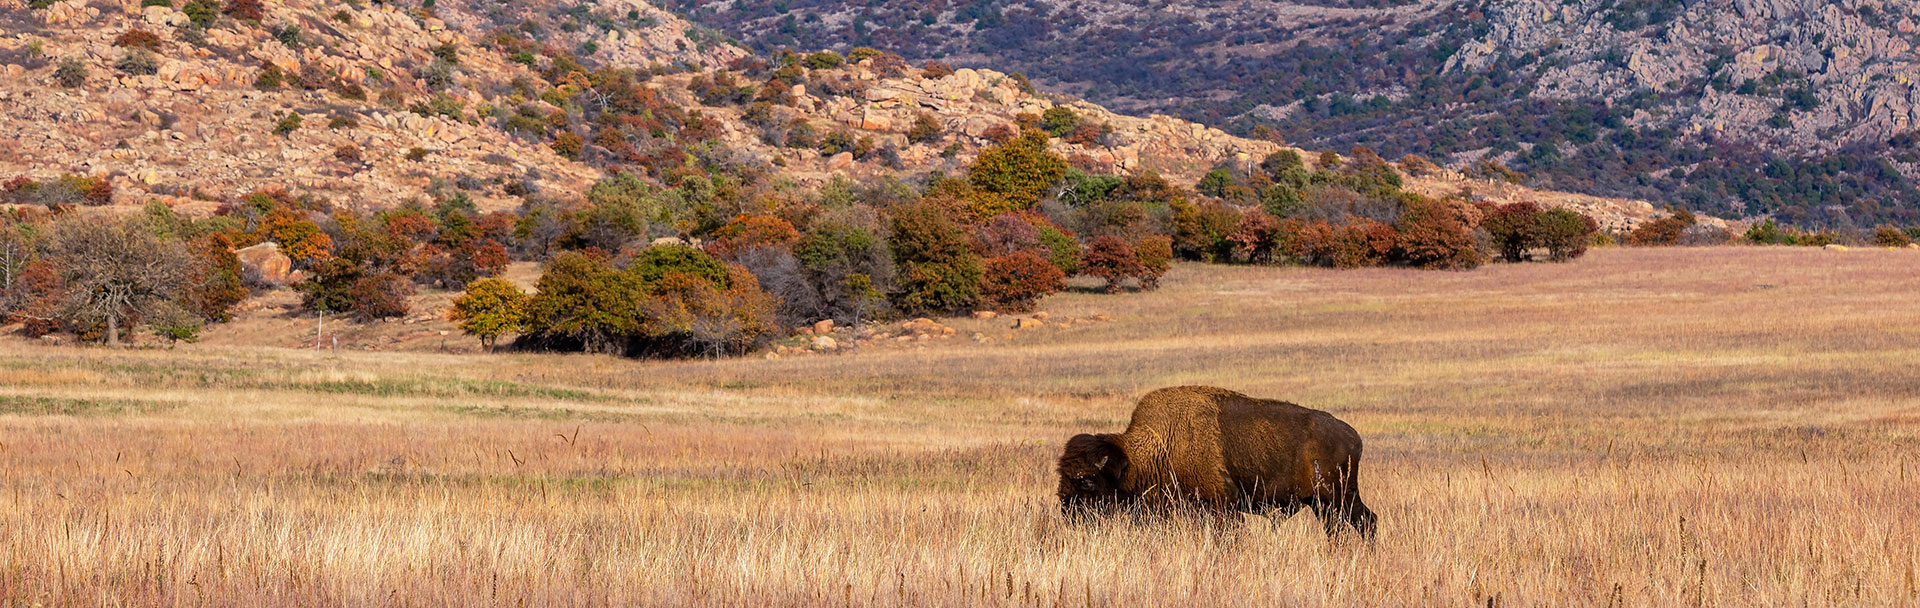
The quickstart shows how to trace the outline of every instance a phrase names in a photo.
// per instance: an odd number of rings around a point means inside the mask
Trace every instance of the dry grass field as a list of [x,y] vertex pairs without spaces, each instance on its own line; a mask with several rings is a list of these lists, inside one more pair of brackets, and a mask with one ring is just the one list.
[[[1468,273],[1179,266],[1153,295],[1060,294],[1044,303],[1053,315],[1113,314],[1114,322],[1025,331],[983,346],[960,340],[841,356],[652,363],[590,356],[327,352],[221,346],[125,351],[0,343],[0,605],[675,605],[1150,606],[1915,606],[1920,593],[1920,253],[1717,247],[1661,250],[1602,249],[1571,265],[1499,265]],[[1333,411],[1368,440],[1362,492],[1381,517],[1378,544],[1328,543],[1308,511],[1284,521],[1124,520],[1074,528],[1058,517],[1050,466],[1071,433],[1120,430],[1135,398],[1155,386],[1212,383]]]

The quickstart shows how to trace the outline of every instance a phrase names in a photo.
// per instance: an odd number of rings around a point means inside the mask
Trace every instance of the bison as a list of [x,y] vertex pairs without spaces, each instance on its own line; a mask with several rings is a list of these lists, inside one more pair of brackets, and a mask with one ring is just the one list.
[[1198,385],[1158,389],[1142,397],[1124,434],[1081,434],[1069,439],[1058,465],[1058,496],[1070,516],[1095,508],[1137,503],[1156,506],[1199,505],[1221,514],[1232,511],[1289,516],[1305,505],[1313,509],[1331,537],[1342,526],[1349,526],[1364,538],[1372,539],[1377,517],[1361,500],[1357,479],[1363,443],[1353,427],[1327,413],[1283,401],[1260,399],[1224,389]]

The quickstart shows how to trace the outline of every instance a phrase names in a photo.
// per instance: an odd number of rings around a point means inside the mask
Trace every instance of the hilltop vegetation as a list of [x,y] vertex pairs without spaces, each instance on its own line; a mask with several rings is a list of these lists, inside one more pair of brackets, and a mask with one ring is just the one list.
[[1920,221],[1920,153],[1911,134],[1920,117],[1914,79],[1917,5],[1914,1],[1723,3],[1583,1],[1176,3],[936,0],[878,3],[749,0],[722,4],[678,2],[691,18],[723,29],[761,49],[870,46],[912,57],[1022,71],[1048,90],[1067,91],[1124,110],[1168,112],[1243,133],[1325,150],[1367,145],[1390,157],[1415,152],[1460,170],[1492,157],[1522,172],[1537,187],[1651,201],[1724,216],[1775,216],[1788,224],[1846,229]]

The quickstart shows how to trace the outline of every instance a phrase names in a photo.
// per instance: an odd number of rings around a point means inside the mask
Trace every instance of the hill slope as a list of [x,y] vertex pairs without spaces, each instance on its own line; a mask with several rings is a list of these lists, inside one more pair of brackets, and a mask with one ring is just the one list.
[[838,0],[746,0],[723,4],[679,2],[689,15],[764,48],[869,45],[915,57],[1023,71],[1047,89],[1074,92],[1127,111],[1162,111],[1239,131],[1264,124],[1304,147],[1338,149],[1367,144],[1390,157],[1417,151],[1460,169],[1491,156],[1530,174],[1535,186],[1674,203],[1724,215],[1777,215],[1798,223],[1846,225],[1886,221],[1920,223],[1920,154],[1913,131],[1920,118],[1920,56],[1915,55],[1917,3],[1911,0],[1828,2],[1798,0],[1695,2],[1494,0],[1483,2],[1366,0],[1257,3],[1087,1],[855,3]]
[[[347,204],[380,209],[456,187],[484,209],[512,208],[529,192],[569,198],[635,157],[615,153],[592,120],[608,102],[590,66],[638,68],[636,88],[668,116],[666,140],[683,148],[710,139],[747,163],[779,172],[803,184],[822,184],[834,173],[862,178],[962,170],[992,140],[993,130],[1062,104],[1105,133],[1097,139],[1055,139],[1055,150],[1090,170],[1119,173],[1152,169],[1188,186],[1213,167],[1247,168],[1281,147],[1162,115],[1141,118],[1026,88],[1021,79],[987,69],[934,73],[870,59],[841,68],[804,71],[800,84],[760,116],[738,93],[716,96],[710,83],[724,80],[746,91],[766,78],[767,67],[735,67],[750,54],[645,2],[621,0],[586,11],[540,2],[501,6],[448,5],[432,11],[297,1],[267,5],[257,20],[213,14],[196,24],[186,11],[121,2],[70,0],[38,10],[7,0],[0,11],[8,35],[1,39],[0,127],[17,134],[21,145],[0,149],[0,176],[107,175],[119,188],[121,204],[138,204],[157,196],[194,210],[260,187],[281,187]],[[1553,194],[1478,184],[1454,174],[1414,180],[1414,188],[1437,194],[1470,188],[1495,200],[1540,199],[1575,205],[1618,228],[1653,214],[1645,203]],[[786,138],[797,123],[822,136],[841,131],[889,150],[883,155],[826,154]],[[555,154],[552,143],[568,131],[587,140],[575,159]],[[939,124],[939,136],[912,142],[907,133],[922,114]],[[57,81],[68,64],[83,75],[65,87]],[[642,149],[659,138],[622,137]],[[129,32],[151,38],[128,47]],[[275,130],[296,115],[299,128]]]

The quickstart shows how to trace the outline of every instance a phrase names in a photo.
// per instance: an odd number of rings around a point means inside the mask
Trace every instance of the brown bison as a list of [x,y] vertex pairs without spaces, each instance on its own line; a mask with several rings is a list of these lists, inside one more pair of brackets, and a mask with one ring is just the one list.
[[1375,529],[1376,516],[1360,499],[1357,476],[1363,444],[1355,429],[1328,413],[1277,400],[1259,399],[1215,387],[1187,386],[1155,390],[1141,399],[1124,434],[1080,434],[1070,439],[1058,464],[1058,495],[1070,515],[1091,508],[1139,502],[1150,505],[1198,504],[1221,514],[1233,510],[1262,514],[1278,511],[1286,517],[1306,505],[1314,510],[1331,536],[1344,524],[1370,540]]

